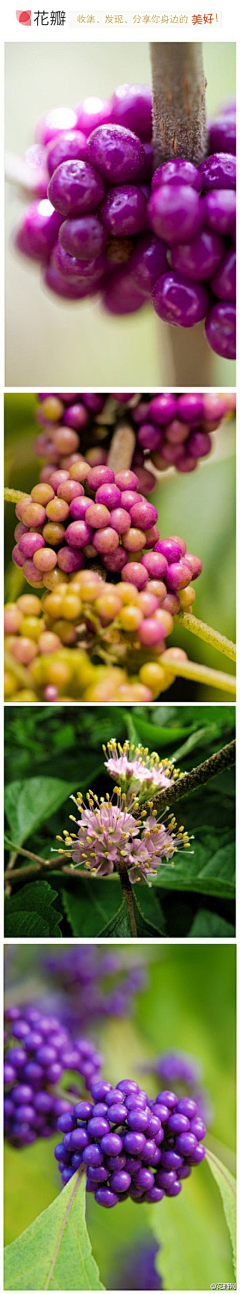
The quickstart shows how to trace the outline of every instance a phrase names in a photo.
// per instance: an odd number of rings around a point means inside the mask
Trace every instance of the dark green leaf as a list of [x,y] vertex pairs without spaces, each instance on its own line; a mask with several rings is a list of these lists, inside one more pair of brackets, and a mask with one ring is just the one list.
[[138,935],[146,938],[151,936],[155,938],[165,934],[165,925],[164,916],[158,898],[157,891],[145,885],[134,887],[133,891],[134,899],[135,916]]
[[221,916],[219,916],[215,913],[206,909],[199,909],[194,918],[188,937],[191,938],[198,938],[202,937],[211,938],[234,938],[235,934],[235,927],[227,921]]
[[49,777],[37,777],[24,781],[12,782],[6,787],[5,796],[5,810],[12,836],[20,845],[46,820],[62,805],[74,789],[69,782]]
[[190,890],[220,897],[234,898],[234,842],[224,845],[222,849],[213,850],[213,836],[205,831],[204,836],[204,842],[197,840],[193,841],[192,852],[184,851],[173,867],[164,864],[159,868],[157,879],[155,883],[158,887],[169,889],[184,890]]
[[110,922],[105,926],[101,932],[101,934],[108,937],[123,938],[128,938],[132,936],[131,926],[128,908],[126,901],[123,898],[123,901]]
[[45,881],[37,880],[24,886],[10,897],[7,897],[5,904],[5,937],[29,938],[61,935],[60,924],[62,920],[62,913],[54,907],[54,900],[58,898],[58,893]]
[[79,1174],[75,1174],[50,1206],[30,1225],[26,1231],[5,1250],[5,1290],[52,1290],[56,1291],[73,1290],[99,1290],[103,1289],[92,1253],[85,1221],[85,1178],[79,1179]]
[[236,1259],[236,1183],[235,1179],[226,1166],[208,1149],[206,1155],[208,1164],[217,1184],[221,1194],[226,1221],[229,1229],[233,1252],[234,1264]]
[[121,887],[118,879],[96,879],[90,876],[89,880],[82,877],[78,882],[74,880],[61,890],[63,904],[67,918],[72,929],[74,936],[85,938],[100,935],[114,919],[121,903]]

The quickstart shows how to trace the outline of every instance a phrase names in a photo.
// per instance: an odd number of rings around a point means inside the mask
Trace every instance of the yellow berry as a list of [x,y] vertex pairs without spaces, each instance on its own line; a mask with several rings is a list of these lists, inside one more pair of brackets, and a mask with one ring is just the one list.
[[122,629],[123,629],[127,632],[134,632],[139,626],[142,620],[142,613],[140,609],[135,605],[127,605],[123,606],[119,616],[119,623]]

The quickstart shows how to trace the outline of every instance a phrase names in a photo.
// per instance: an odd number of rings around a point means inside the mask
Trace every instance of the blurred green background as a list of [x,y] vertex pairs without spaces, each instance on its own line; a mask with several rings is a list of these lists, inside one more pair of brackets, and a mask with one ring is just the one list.
[[[213,438],[213,451],[209,457],[201,461],[195,473],[179,474],[172,469],[160,478],[151,499],[158,509],[160,535],[179,534],[186,540],[188,550],[200,555],[203,565],[203,573],[195,585],[196,599],[194,606],[197,616],[231,639],[235,640],[235,420],[225,422]],[[36,398],[34,394],[6,394],[5,399],[5,485],[30,491],[39,474],[38,463],[33,447],[37,428],[35,422]],[[171,638],[171,645],[177,644],[185,649],[189,658],[229,673],[234,673],[233,663],[198,638],[188,633],[178,626]],[[6,600],[14,600],[22,591],[22,573],[11,562],[15,516],[13,504],[7,503],[6,508],[5,554],[6,572]],[[170,700],[228,700],[228,693],[178,679],[170,691]]]
[[[123,319],[102,313],[99,303],[65,303],[43,288],[39,266],[13,251],[13,231],[18,223],[25,198],[20,194],[16,185],[8,184],[6,198],[6,386],[101,385],[114,388],[164,383],[216,385],[235,384],[235,364],[216,355],[205,342],[203,325],[180,334],[180,329],[171,329],[160,321],[149,307]],[[150,84],[150,62],[148,42],[121,41],[119,30],[115,41],[57,45],[52,42],[21,44],[13,42],[6,45],[6,148],[10,153],[22,155],[33,140],[36,122],[51,107],[77,103],[89,95],[107,98],[118,84],[126,82]],[[207,116],[214,114],[235,94],[235,43],[204,42],[204,60],[207,83]]]
[[[99,1028],[91,1031],[104,1054],[104,1074],[113,1084],[127,1076],[139,1081],[139,1067],[165,1049],[181,1049],[198,1058],[203,1069],[204,1084],[209,1090],[214,1112],[211,1128],[206,1137],[206,1144],[233,1172],[235,1143],[235,947],[228,945],[179,945],[171,948],[166,944],[157,950],[142,945],[141,958],[148,964],[149,986],[137,996],[133,1020],[101,1021]],[[121,1260],[129,1246],[149,1238],[151,1226],[159,1228],[162,1248],[159,1259],[165,1289],[208,1289],[213,1280],[227,1283],[234,1280],[229,1239],[220,1196],[207,1163],[203,1163],[183,1185],[182,1194],[174,1201],[165,1199],[157,1206],[142,1205],[139,1211],[131,1200],[110,1213],[98,1207],[92,1196],[87,1200],[87,1221],[94,1254],[100,1268],[101,1279],[108,1289],[112,1288],[113,1272],[118,1273]],[[53,1155],[55,1139],[38,1143],[21,1152],[6,1147],[5,1194],[5,1237],[8,1244],[55,1198],[59,1188],[59,1177]],[[11,973],[5,977],[10,986],[7,1001],[14,1003],[14,977],[19,1001],[43,992],[39,958],[47,952],[44,944],[40,952],[33,947],[11,949]],[[185,1237],[185,1284],[178,1284],[178,1235]],[[143,1082],[152,1096],[157,1090],[155,1078],[146,1076]],[[168,1266],[175,1262],[175,1282],[168,1284]],[[129,947],[128,954],[134,961],[135,951]]]

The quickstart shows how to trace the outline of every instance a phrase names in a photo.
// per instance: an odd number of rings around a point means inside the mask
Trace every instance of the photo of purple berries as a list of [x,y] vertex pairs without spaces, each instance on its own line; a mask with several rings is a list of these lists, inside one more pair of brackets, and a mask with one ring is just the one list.
[[[235,380],[236,336],[236,116],[234,99],[235,45],[156,42],[150,46],[114,44],[98,45],[63,48],[61,54],[49,46],[47,70],[44,48],[7,47],[7,335],[6,380],[8,385],[59,383],[60,374],[66,385],[76,384],[76,377],[94,386],[133,381],[154,385],[165,380],[173,384],[233,385]],[[18,330],[18,349],[14,351],[19,307],[16,298],[22,289],[29,315]],[[21,106],[18,127],[12,117],[13,83],[17,75]],[[77,97],[69,106],[69,82]],[[79,79],[83,94],[79,102]]]
[[[235,585],[234,581],[235,533],[233,520],[235,487],[235,393],[136,393],[44,392],[37,395],[5,395],[6,519],[5,694],[6,702],[58,701],[148,703],[165,693],[178,700],[227,700],[235,695]],[[211,514],[211,531],[205,523]]]
[[[5,976],[4,1070],[5,1198],[5,1290],[60,1290],[208,1289],[213,1271],[234,1283],[235,1223],[235,947],[165,946],[160,950],[126,948],[126,944],[92,945],[58,948],[43,942],[41,948],[7,944]],[[88,994],[94,1009],[88,1015]]]

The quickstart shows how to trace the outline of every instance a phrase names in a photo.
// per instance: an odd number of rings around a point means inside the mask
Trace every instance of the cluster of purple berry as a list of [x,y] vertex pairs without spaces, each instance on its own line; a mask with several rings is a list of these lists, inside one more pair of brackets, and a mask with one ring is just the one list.
[[89,1027],[89,1021],[95,1021],[102,1017],[114,1016],[123,1017],[130,1015],[133,1010],[135,993],[143,990],[146,985],[146,969],[140,962],[130,963],[126,952],[104,952],[96,944],[66,949],[57,956],[53,952],[44,958],[43,967],[60,992],[60,1005],[61,1017],[70,1029]]
[[[113,419],[121,416],[123,403],[127,408],[127,420],[136,432],[137,442],[131,465],[138,478],[139,489],[148,494],[155,488],[155,477],[146,465],[150,459],[156,470],[166,471],[171,465],[181,472],[195,471],[199,460],[210,453],[212,446],[212,435],[225,417],[234,412],[236,401],[233,394],[214,394],[186,393],[181,395],[160,393],[153,398],[148,394],[114,395],[110,398],[96,394],[89,395],[74,393],[68,396],[54,393],[40,394],[36,417],[42,429],[35,442],[36,454],[45,461],[40,474],[40,480],[49,484],[54,466],[68,470],[84,456],[91,467],[106,466],[111,439]],[[115,417],[113,411],[115,402]]]
[[37,144],[27,159],[33,179],[33,189],[41,197],[26,210],[16,235],[16,244],[21,253],[42,263],[45,285],[62,298],[71,301],[93,296],[100,291],[103,307],[115,316],[132,313],[150,301],[158,315],[169,324],[188,328],[204,319],[207,340],[214,351],[230,360],[235,357],[236,312],[235,301],[235,234],[236,186],[234,133],[235,111],[232,105],[226,108],[218,123],[210,128],[209,143],[210,153],[199,168],[181,157],[164,163],[154,171],[154,156],[152,142],[152,102],[150,89],[139,86],[124,85],[117,88],[110,103],[87,101],[75,109],[58,110],[48,113],[37,129]]
[[197,1102],[198,1112],[206,1125],[208,1126],[212,1123],[213,1117],[213,1109],[210,1095],[208,1090],[203,1086],[202,1079],[202,1070],[198,1059],[184,1052],[173,1049],[172,1051],[164,1052],[160,1054],[152,1064],[151,1063],[144,1067],[144,1071],[154,1073],[158,1079],[168,1084],[173,1084],[179,1096],[188,1096]]
[[6,1032],[5,1038],[4,1088],[5,1094],[4,1106],[5,1138],[18,1149],[31,1144],[39,1137],[49,1138],[58,1126],[59,1116],[70,1111],[72,1107],[65,1094],[59,1095],[56,1088],[66,1070],[75,1071],[76,1077],[81,1076],[87,1091],[91,1088],[93,1082],[99,1075],[103,1061],[90,1039],[79,1038],[72,1040],[70,1033],[57,1017],[46,1015],[33,1005],[8,1008],[5,1017]]
[[87,1191],[93,1192],[97,1202],[104,1207],[112,1207],[129,1197],[138,1203],[146,1202],[153,1203],[158,1202],[166,1195],[174,1198],[180,1193],[182,1181],[190,1175],[192,1167],[198,1165],[204,1158],[205,1150],[201,1143],[206,1131],[195,1102],[187,1097],[180,1099],[172,1091],[162,1090],[153,1101],[133,1080],[121,1080],[114,1089],[110,1083],[102,1081],[93,1084],[91,1091],[92,1101],[79,1101],[70,1113],[59,1116],[58,1127],[64,1134],[62,1142],[54,1149],[63,1183],[67,1183],[76,1170],[83,1168],[87,1170]]

